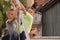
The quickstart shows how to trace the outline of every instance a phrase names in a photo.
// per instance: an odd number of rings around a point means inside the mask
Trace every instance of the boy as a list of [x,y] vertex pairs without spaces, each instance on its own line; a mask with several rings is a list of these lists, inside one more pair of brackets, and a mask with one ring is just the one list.
[[17,17],[17,11],[12,9],[11,9],[6,13],[7,15],[8,20],[6,22],[7,29],[9,33],[8,35],[2,38],[2,40],[18,40],[18,35],[16,29],[17,25],[16,27],[17,24],[15,20]]
[[[25,7],[22,5],[21,1],[20,4],[18,5],[17,6],[19,6],[19,8],[21,8],[23,12],[25,15],[23,17],[24,17],[27,27],[27,29],[29,34],[31,29],[31,30],[32,24],[33,23],[33,16],[29,13],[26,11]],[[26,36],[25,36],[25,32],[24,32],[23,25],[20,25],[20,40],[25,40]],[[13,3],[12,4],[16,6],[16,1],[15,0],[12,0]],[[19,5],[20,5],[20,6]],[[18,8],[17,9],[18,9]]]
[[[18,35],[15,30],[16,30],[15,26],[17,25],[15,23],[16,22],[15,19],[17,19],[18,11],[15,11],[18,10],[18,7],[16,7],[17,9],[16,10],[10,10],[10,11],[8,11],[7,16],[9,20],[6,23],[7,25],[11,27],[9,29],[10,32],[8,33],[13,34],[12,38],[11,38],[12,40],[18,40]],[[29,34],[30,33],[31,27],[32,27],[33,19],[32,15],[25,10],[24,6],[21,4],[20,6],[21,6],[21,8],[23,10],[24,16],[23,16],[27,25],[27,29]],[[20,24],[20,40],[25,40],[26,36],[25,36],[25,32],[24,32],[23,25],[22,24]],[[14,26],[12,24],[14,24]],[[9,15],[9,14],[11,14]],[[14,35],[14,34],[16,34]],[[12,12],[12,13],[11,13]],[[15,22],[14,21],[15,21]],[[7,24],[8,23],[8,24]],[[12,25],[12,26],[11,26]],[[13,37],[14,36],[14,37]]]

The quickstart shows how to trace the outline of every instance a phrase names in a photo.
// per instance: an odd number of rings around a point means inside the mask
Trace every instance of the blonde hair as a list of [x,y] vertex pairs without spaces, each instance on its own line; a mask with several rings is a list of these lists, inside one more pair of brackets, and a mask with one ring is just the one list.
[[11,9],[7,11],[6,14],[7,18],[9,18],[9,14],[11,13],[8,12],[13,11],[15,10]]

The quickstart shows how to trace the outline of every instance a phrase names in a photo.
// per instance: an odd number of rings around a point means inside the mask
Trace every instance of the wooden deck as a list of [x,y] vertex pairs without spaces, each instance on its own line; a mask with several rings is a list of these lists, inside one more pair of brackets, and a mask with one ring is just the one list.
[[33,39],[30,40],[60,40],[60,36],[44,36],[39,38]]
[[[30,40],[60,40],[60,36],[43,36],[42,38],[42,36],[39,38],[34,38]],[[1,37],[0,39],[1,40]]]

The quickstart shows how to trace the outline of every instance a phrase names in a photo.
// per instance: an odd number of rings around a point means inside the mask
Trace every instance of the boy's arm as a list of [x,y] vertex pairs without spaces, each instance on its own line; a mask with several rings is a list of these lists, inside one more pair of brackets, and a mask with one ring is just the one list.
[[19,8],[23,10],[24,14],[26,14],[26,10],[22,3],[21,4],[21,1],[19,5],[16,5],[16,10],[20,9]]
[[18,3],[16,6],[16,0],[13,0],[12,3],[13,7],[15,4],[17,11],[19,7],[20,8],[23,10],[24,14],[26,14],[26,10],[22,3],[19,1],[20,2],[19,6]]
[[20,1],[21,9],[23,10],[24,14],[26,14],[26,10],[22,3]]

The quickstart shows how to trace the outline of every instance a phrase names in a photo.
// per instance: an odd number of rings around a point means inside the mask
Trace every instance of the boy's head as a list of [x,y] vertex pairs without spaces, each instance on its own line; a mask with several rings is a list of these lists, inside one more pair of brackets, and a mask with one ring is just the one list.
[[31,8],[28,9],[29,14],[30,12],[33,17],[35,13],[35,9]]
[[8,19],[13,19],[17,18],[17,12],[15,10],[11,9],[6,13]]
[[16,4],[16,0],[12,0],[12,3]]

